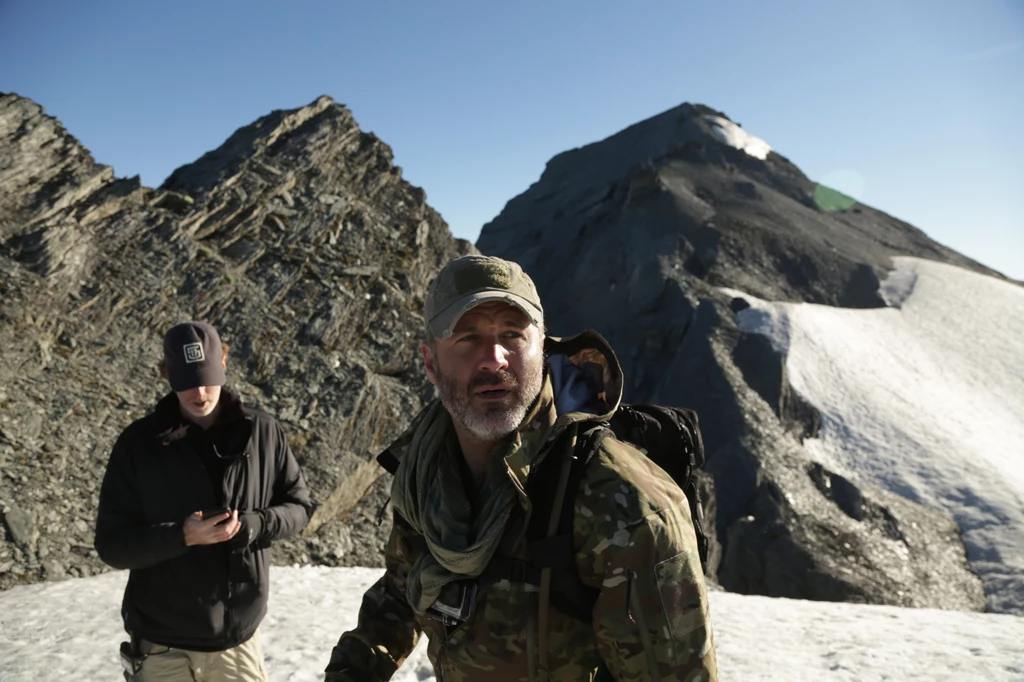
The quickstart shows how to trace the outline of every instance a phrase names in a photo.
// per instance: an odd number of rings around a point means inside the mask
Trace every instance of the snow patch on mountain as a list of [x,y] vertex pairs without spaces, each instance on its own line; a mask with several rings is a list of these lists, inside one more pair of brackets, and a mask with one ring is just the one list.
[[776,349],[785,354],[788,376],[793,388],[820,411],[823,424],[818,438],[804,442],[815,460],[854,479],[873,483],[921,503],[946,510],[959,523],[971,566],[982,578],[990,610],[1024,615],[1024,287],[937,262],[902,257],[894,259],[895,270],[880,287],[886,301],[900,308],[846,309],[818,305],[768,302],[730,290],[752,305],[735,316],[741,330],[767,335]]
[[746,132],[743,128],[726,118],[706,114],[705,119],[711,124],[711,133],[722,143],[745,152],[758,159],[765,160],[771,150],[771,146],[763,140]]

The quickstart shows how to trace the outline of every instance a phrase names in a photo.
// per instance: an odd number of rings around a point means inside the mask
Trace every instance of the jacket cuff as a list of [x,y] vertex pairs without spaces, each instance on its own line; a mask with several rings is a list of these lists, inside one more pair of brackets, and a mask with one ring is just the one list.
[[239,514],[239,519],[241,523],[241,527],[237,533],[228,541],[228,545],[233,548],[243,548],[247,547],[261,537],[263,524],[262,517],[258,511],[246,511]]
[[156,525],[159,527],[159,542],[161,547],[159,551],[166,555],[161,561],[185,554],[190,549],[185,543],[183,522],[168,522]]

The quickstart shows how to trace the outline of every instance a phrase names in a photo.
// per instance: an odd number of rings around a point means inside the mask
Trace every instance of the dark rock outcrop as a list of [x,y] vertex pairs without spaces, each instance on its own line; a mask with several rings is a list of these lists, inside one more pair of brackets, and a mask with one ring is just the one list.
[[790,388],[783,359],[764,338],[740,332],[732,314],[748,306],[740,292],[770,300],[799,301],[851,307],[882,307],[878,286],[894,255],[919,256],[997,275],[929,238],[920,230],[809,181],[791,162],[773,151],[759,156],[723,143],[724,115],[701,105],[681,105],[596,143],[553,157],[538,182],[508,202],[503,212],[483,229],[477,245],[482,252],[518,260],[537,282],[553,333],[566,334],[590,327],[603,333],[619,353],[627,379],[626,400],[684,405],[699,411],[716,499],[716,529],[724,552],[716,575],[725,589],[766,595],[961,609],[985,608],[980,582],[967,566],[963,544],[951,519],[875,487],[858,485],[815,467],[800,442],[818,433],[820,415]]
[[306,534],[275,549],[276,561],[378,566],[384,529],[374,519],[387,494],[372,456],[397,435],[432,392],[419,361],[422,298],[430,278],[448,258],[474,250],[470,243],[454,239],[438,214],[427,205],[423,191],[403,181],[386,144],[359,129],[349,110],[325,97],[301,109],[273,113],[238,131],[221,148],[178,170],[157,191],[114,176],[36,104],[14,95],[0,95],[0,361],[0,508],[4,521],[0,544],[0,587],[104,570],[91,545],[98,490],[108,453],[119,431],[146,412],[168,388],[156,373],[162,332],[177,321],[200,318],[216,325],[229,345],[228,386],[283,421],[319,506]]

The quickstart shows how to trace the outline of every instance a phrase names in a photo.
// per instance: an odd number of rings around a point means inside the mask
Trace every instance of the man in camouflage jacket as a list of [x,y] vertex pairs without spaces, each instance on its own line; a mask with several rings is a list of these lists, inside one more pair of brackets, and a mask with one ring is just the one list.
[[425,408],[388,452],[398,463],[392,490],[394,524],[386,549],[386,573],[364,596],[357,627],[341,636],[326,671],[327,682],[381,682],[390,679],[424,633],[438,682],[574,682],[598,680],[682,682],[718,680],[706,589],[687,501],[671,477],[629,445],[608,437],[588,464],[573,507],[573,554],[580,582],[598,591],[590,623],[542,606],[551,588],[493,570],[499,559],[529,560],[525,528],[532,509],[526,490],[531,470],[577,434],[611,416],[621,399],[622,377],[615,355],[600,336],[590,331],[568,340],[544,338],[542,306],[533,283],[517,264],[491,257],[467,256],[448,263],[431,285],[426,301],[427,339],[422,348],[428,377],[438,388],[441,398]]

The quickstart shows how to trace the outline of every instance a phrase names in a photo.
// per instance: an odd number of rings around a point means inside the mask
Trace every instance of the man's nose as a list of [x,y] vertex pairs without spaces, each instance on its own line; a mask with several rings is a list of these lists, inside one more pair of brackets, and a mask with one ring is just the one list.
[[487,343],[478,368],[493,372],[509,367],[508,358],[509,351],[500,343],[495,341]]
[[207,392],[207,387],[203,386],[199,386],[196,390],[197,392],[197,397],[201,400],[205,399]]

